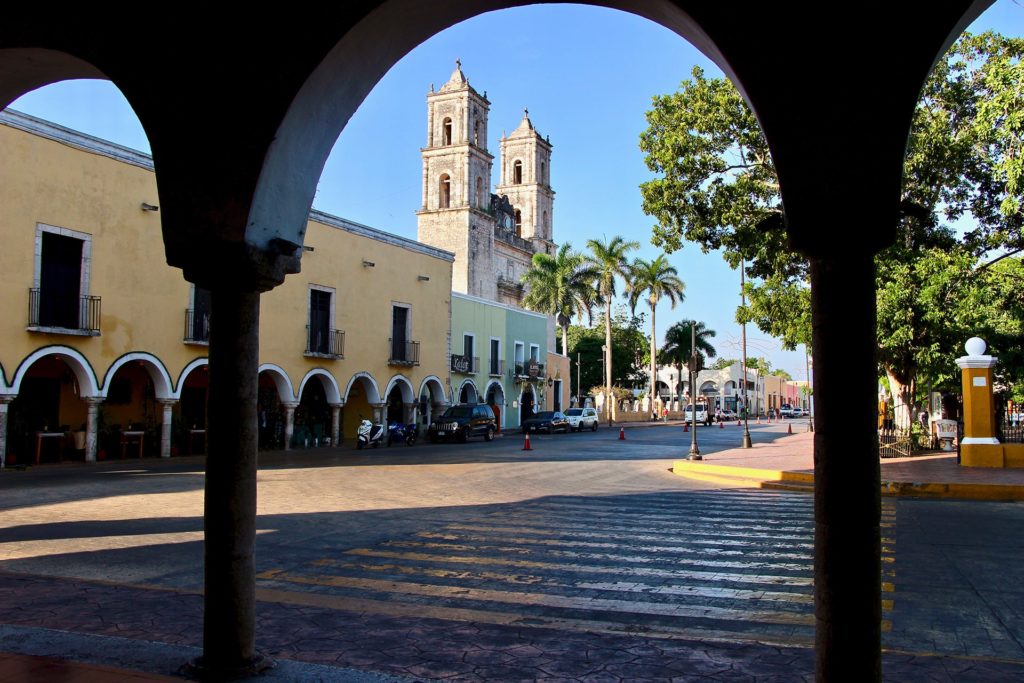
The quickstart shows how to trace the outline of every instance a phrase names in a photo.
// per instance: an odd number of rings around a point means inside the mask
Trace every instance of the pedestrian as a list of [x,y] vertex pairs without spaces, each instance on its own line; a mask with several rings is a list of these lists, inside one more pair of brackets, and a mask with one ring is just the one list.
[[721,407],[717,407],[716,410],[715,417],[717,422],[720,423],[722,422],[722,411]]

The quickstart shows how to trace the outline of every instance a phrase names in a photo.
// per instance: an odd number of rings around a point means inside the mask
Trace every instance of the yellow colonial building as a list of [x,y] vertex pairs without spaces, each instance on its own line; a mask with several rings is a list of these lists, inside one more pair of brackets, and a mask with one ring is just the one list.
[[[165,264],[156,181],[150,156],[9,110],[0,114],[0,303],[0,457],[14,465],[42,461],[201,452],[205,445],[207,341],[210,333],[209,294],[184,280],[180,271]],[[353,435],[361,417],[416,420],[447,402],[452,253],[315,211],[310,214],[301,271],[261,299],[259,419],[261,446],[325,445]]]

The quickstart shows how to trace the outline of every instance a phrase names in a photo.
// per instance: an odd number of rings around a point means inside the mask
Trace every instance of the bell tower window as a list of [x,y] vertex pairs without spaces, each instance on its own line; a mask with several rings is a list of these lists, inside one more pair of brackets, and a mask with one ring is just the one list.
[[516,160],[513,166],[513,184],[522,184],[522,161]]
[[522,237],[522,216],[520,210],[516,209],[514,215],[515,229],[515,233],[517,237]]
[[474,125],[474,144],[479,147],[481,147],[480,132],[480,122],[475,120]]
[[476,186],[475,190],[477,206],[481,208],[485,208],[484,196],[483,189],[483,183],[482,178],[478,176],[476,180]]
[[451,192],[451,183],[450,178],[447,174],[443,174],[440,178],[439,183],[439,208],[450,208]]
[[447,146],[452,145],[452,120],[450,117],[446,117],[442,123],[442,145]]

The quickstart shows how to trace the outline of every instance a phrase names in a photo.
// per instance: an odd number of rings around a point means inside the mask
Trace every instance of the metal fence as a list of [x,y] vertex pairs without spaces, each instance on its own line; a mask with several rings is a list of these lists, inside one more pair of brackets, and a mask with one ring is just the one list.
[[879,453],[880,458],[887,458],[908,457],[924,450],[921,441],[922,437],[928,433],[923,425],[916,423],[917,415],[915,410],[911,409],[909,418],[904,405],[886,406],[884,412],[880,412],[878,417]]
[[73,297],[48,294],[44,296],[43,292],[38,288],[31,288],[29,294],[28,327],[45,327],[78,330],[95,334],[99,334],[101,315],[101,296],[85,296]]
[[1024,443],[1024,413],[1002,414],[1001,419],[997,420],[997,437],[1001,443]]

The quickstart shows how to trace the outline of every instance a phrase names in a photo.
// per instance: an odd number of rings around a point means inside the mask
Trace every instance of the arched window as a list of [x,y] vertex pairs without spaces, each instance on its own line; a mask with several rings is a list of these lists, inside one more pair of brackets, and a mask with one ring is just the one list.
[[542,225],[544,232],[545,237],[550,235],[550,227],[548,219],[548,214],[545,210],[542,214]]
[[522,161],[516,160],[513,166],[513,184],[522,184]]
[[442,123],[442,145],[452,145],[452,120],[450,117],[446,117]]
[[478,176],[476,180],[476,191],[475,193],[477,206],[480,208],[485,208],[484,194],[483,189],[483,183],[482,178]]
[[547,183],[546,168],[546,163],[542,161],[541,163],[540,170],[541,170],[539,182],[543,184]]
[[474,144],[479,147],[482,147],[480,136],[480,130],[481,126],[479,121],[474,121]]
[[520,210],[516,209],[514,214],[515,228],[515,233],[517,237],[522,237],[522,216]]
[[443,174],[440,178],[439,183],[439,208],[450,208],[451,192],[451,183],[450,178],[447,174]]

